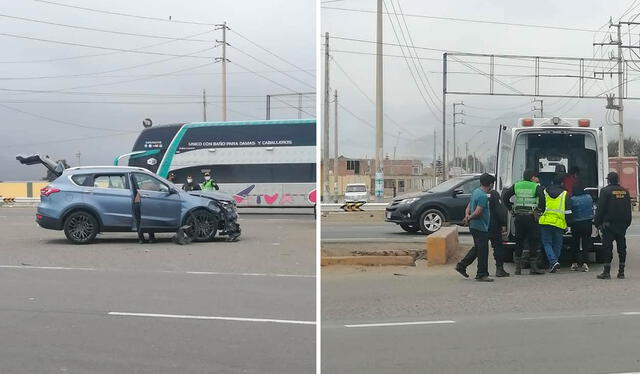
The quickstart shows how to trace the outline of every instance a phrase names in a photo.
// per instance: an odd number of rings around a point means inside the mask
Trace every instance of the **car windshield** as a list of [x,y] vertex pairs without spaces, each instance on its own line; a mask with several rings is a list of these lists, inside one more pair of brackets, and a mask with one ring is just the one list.
[[428,190],[427,192],[434,193],[445,192],[449,190],[458,184],[468,179],[468,178],[461,177],[457,177],[448,180]]
[[366,192],[366,186],[363,186],[354,185],[350,186],[347,186],[345,192]]

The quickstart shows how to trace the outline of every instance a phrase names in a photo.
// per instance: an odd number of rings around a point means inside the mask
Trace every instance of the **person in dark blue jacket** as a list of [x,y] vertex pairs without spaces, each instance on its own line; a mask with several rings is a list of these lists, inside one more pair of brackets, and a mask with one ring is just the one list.
[[585,272],[589,271],[588,263],[588,255],[592,245],[592,240],[593,200],[591,195],[585,192],[584,187],[578,184],[573,187],[573,194],[571,197],[572,213],[571,232],[573,240],[571,245],[573,261],[571,268],[572,271],[580,271]]

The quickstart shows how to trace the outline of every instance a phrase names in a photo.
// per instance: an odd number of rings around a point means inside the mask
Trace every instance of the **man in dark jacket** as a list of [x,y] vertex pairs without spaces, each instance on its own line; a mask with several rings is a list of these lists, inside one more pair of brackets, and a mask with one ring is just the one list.
[[[503,195],[503,202],[515,217],[514,222],[515,226],[516,246],[514,254],[515,272],[516,275],[521,275],[522,262],[524,261],[523,251],[527,248],[529,254],[530,268],[530,274],[545,274],[538,267],[538,263],[540,259],[540,231],[537,216],[543,212],[545,208],[545,199],[543,189],[539,184],[538,174],[533,169],[528,169],[523,172],[523,179],[506,190]],[[510,199],[515,196],[513,203]]]
[[603,272],[596,277],[600,279],[610,279],[610,273],[611,263],[613,256],[613,242],[615,239],[619,260],[619,271],[617,277],[620,279],[624,279],[625,262],[626,258],[626,230],[630,226],[632,217],[630,195],[628,191],[619,185],[619,178],[618,174],[614,172],[610,172],[607,176],[609,184],[601,190],[597,204],[596,214],[594,218],[594,225],[602,230],[603,247],[606,258]]
[[[510,274],[504,270],[504,248],[502,240],[502,229],[506,225],[507,215],[506,208],[502,202],[500,195],[496,190],[489,191],[489,204],[490,214],[489,237],[493,250],[493,254],[496,265],[496,277],[508,277]],[[477,251],[474,245],[456,266],[456,271],[468,278],[469,276],[465,269],[477,259]],[[469,206],[468,204],[466,210],[466,215],[470,215]]]
[[194,181],[191,175],[190,175],[188,176],[187,177],[187,183],[183,184],[182,188],[184,191],[188,191],[201,190],[201,188],[199,184],[195,182]]

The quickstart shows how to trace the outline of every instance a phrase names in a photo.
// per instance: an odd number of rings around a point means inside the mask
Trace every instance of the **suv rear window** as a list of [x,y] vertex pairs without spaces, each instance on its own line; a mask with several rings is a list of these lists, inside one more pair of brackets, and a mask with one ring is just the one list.
[[71,176],[72,181],[76,184],[80,186],[84,186],[93,187],[93,175],[91,174],[79,174]]
[[126,184],[124,175],[95,175],[94,186],[96,187],[103,188],[124,189],[128,189]]

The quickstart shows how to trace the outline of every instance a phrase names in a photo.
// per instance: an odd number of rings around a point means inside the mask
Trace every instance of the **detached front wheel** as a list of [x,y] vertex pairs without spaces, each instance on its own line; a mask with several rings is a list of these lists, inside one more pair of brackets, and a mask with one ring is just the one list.
[[436,209],[429,209],[420,215],[419,222],[418,222],[420,230],[424,233],[428,235],[433,233],[439,230],[443,226],[445,221],[444,214],[440,211]]
[[75,244],[87,244],[92,242],[95,238],[99,231],[99,225],[97,219],[90,213],[82,211],[71,213],[65,220],[63,226],[65,235],[69,241]]
[[218,218],[212,213],[205,210],[198,210],[189,214],[185,221],[185,225],[190,226],[185,231],[188,236],[193,238],[193,241],[204,242],[213,240],[217,231],[218,225]]

